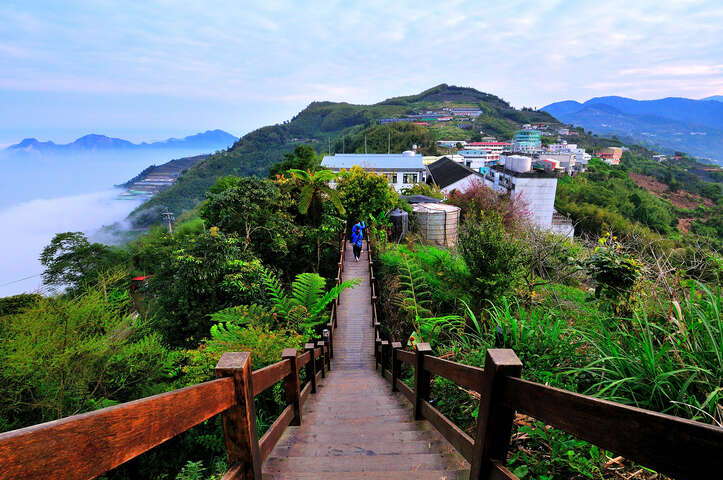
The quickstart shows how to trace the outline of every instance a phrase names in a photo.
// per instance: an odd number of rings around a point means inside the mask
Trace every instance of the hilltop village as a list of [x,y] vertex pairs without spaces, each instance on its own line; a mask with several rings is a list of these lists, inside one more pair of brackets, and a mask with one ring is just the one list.
[[[486,135],[484,131],[469,133],[475,119],[483,114],[482,109],[471,107],[450,107],[401,117],[383,118],[378,121],[381,125],[401,122],[439,129],[451,125],[465,138],[476,137],[477,141],[458,139],[440,139],[435,142],[442,155],[421,155],[416,144],[402,154],[337,154],[325,156],[321,166],[337,172],[357,166],[385,177],[398,193],[410,192],[416,183],[421,182],[438,187],[442,193],[463,192],[482,184],[500,193],[505,193],[524,204],[530,218],[538,227],[572,238],[575,234],[572,220],[556,211],[554,205],[558,177],[565,175],[573,176],[585,171],[590,160],[595,157],[610,165],[619,165],[625,147],[608,147],[589,153],[583,148],[572,142],[578,134],[576,130],[542,122],[523,125],[509,140]],[[414,198],[406,198],[411,203],[417,203]]]

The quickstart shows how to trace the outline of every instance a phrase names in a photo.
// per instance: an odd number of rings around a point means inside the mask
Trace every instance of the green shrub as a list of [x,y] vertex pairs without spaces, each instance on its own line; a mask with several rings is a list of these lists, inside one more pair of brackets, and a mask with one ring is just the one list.
[[472,276],[476,281],[470,288],[475,297],[482,299],[492,299],[499,298],[520,282],[524,269],[526,244],[512,233],[506,230],[501,216],[495,212],[477,217],[472,217],[465,222],[461,230],[459,239],[461,252]]

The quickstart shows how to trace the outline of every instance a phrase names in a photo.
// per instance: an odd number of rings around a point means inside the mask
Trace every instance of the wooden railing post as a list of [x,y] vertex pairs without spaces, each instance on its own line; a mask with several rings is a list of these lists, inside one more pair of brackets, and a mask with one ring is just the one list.
[[231,377],[235,385],[236,405],[222,413],[224,437],[228,462],[230,470],[234,470],[234,475],[227,480],[238,479],[262,479],[262,461],[259,449],[253,391],[251,363],[249,352],[227,352],[222,355],[215,369],[216,378]]
[[389,356],[389,342],[385,340],[381,342],[381,374],[382,378],[385,378],[385,369],[387,364],[387,360]]
[[397,351],[402,348],[402,344],[399,342],[392,342],[391,346],[392,350],[392,359],[391,363],[392,375],[392,391],[394,392],[398,391],[396,384],[401,375],[401,361],[397,357]]
[[330,321],[327,325],[328,335],[328,339],[329,355],[330,359],[333,359],[333,350],[334,352],[333,343],[333,329],[334,331],[333,321]]
[[321,368],[322,378],[325,378],[326,374],[326,369],[325,350],[325,346],[323,341],[318,341],[317,344],[317,348],[320,348],[320,356],[319,358],[321,362]]
[[338,325],[338,298],[333,301],[332,307],[334,328],[335,326],[335,329]]
[[381,352],[381,340],[379,336],[375,336],[374,348],[375,362],[375,370],[380,362]]
[[416,350],[415,373],[415,399],[414,412],[416,420],[423,420],[422,407],[423,401],[429,400],[430,392],[430,381],[431,377],[429,373],[424,370],[424,356],[432,352],[431,346],[427,343],[416,343]]
[[305,365],[306,371],[306,375],[311,383],[311,393],[315,394],[317,389],[316,380],[316,361],[314,355],[314,343],[305,343],[305,351],[310,353],[311,357],[309,362]]
[[504,407],[501,403],[503,377],[520,377],[522,364],[512,349],[488,349],[482,379],[477,431],[474,446],[474,455],[471,461],[471,467],[470,480],[488,480],[491,470],[493,460],[505,465],[514,417],[514,410]]
[[297,353],[296,349],[291,348],[287,348],[282,350],[282,360],[290,360],[291,373],[284,378],[284,385],[286,401],[289,404],[293,406],[294,413],[294,417],[290,424],[293,426],[298,426],[301,424],[302,416],[300,398],[300,384],[297,366]]

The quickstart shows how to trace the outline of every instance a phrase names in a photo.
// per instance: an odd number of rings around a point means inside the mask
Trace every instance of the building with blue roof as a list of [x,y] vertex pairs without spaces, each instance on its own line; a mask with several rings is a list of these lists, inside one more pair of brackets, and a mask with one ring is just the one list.
[[404,188],[409,188],[415,183],[426,181],[426,171],[421,154],[410,151],[399,154],[338,154],[324,156],[320,167],[337,172],[343,170],[348,170],[355,166],[359,166],[363,169],[386,177],[390,185],[392,185],[398,193]]

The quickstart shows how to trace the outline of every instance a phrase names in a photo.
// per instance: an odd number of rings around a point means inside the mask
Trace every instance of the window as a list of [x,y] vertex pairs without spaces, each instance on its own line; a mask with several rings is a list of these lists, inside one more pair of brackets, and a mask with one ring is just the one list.
[[389,183],[396,183],[397,181],[397,174],[395,173],[391,173],[388,172],[381,174],[386,177]]
[[403,183],[405,184],[409,184],[416,183],[417,181],[417,173],[404,173],[403,176]]

